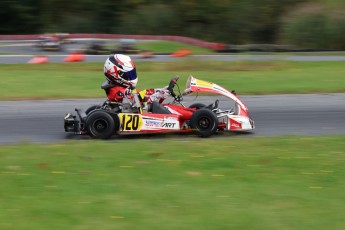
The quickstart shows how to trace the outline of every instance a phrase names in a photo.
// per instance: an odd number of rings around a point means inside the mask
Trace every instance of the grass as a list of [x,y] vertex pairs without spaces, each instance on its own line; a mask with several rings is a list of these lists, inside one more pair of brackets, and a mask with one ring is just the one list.
[[345,52],[343,51],[315,51],[313,52],[284,52],[276,54],[277,55],[284,55],[289,56],[287,55],[298,56],[345,56]]
[[[319,93],[328,93],[345,92],[345,67],[344,62],[278,62],[250,61],[226,62],[213,62],[197,61],[191,58],[180,62],[155,63],[149,62],[137,62],[137,72],[140,79],[137,88],[141,89],[166,86],[173,76],[180,75],[180,83],[182,90],[189,75],[205,80],[214,82],[230,90],[235,89],[240,95],[249,94],[255,95],[264,94]],[[49,63],[51,64],[36,65],[22,64],[0,65],[0,100],[33,99],[58,98],[81,98],[104,97],[104,93],[99,87],[104,80],[103,71],[103,63],[65,63],[59,64]]]
[[194,54],[214,54],[214,52],[213,51],[208,49],[182,43],[169,41],[152,41],[148,42],[139,42],[134,45],[140,50],[147,50],[151,51],[155,53],[172,53],[182,48],[190,49],[193,55]]
[[345,4],[343,0],[318,0],[315,2],[318,2],[323,5],[327,7],[330,7],[332,9],[338,9],[342,7],[345,7]]
[[16,146],[0,146],[0,203],[0,229],[23,229],[27,230],[48,229],[168,229],[269,229],[335,229],[344,229],[345,193],[344,173],[345,165],[345,136],[325,137],[239,138],[235,137],[203,139],[195,138],[182,139],[138,140],[127,140],[72,142],[45,145],[23,144]]
[[[167,41],[161,40],[155,41],[151,40],[153,41],[139,41],[134,43],[134,49],[139,50],[151,51],[152,53],[161,54],[173,53],[181,49],[188,49],[190,50],[192,54],[196,55],[205,54],[215,54],[214,50],[204,48],[197,46],[191,45],[184,43],[171,41]],[[107,45],[106,48],[111,50],[114,49],[114,45]]]

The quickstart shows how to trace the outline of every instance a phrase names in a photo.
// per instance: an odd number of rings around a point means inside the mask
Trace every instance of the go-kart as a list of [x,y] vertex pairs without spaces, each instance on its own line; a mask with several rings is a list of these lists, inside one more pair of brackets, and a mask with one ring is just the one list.
[[[178,86],[178,95],[175,94],[174,87],[177,83],[178,78],[172,79],[166,89],[174,99],[172,103],[164,104],[154,101],[150,104],[144,107],[138,93],[131,94],[131,99],[122,102],[118,102],[106,100],[102,105],[96,105],[91,107],[86,110],[76,109],[77,115],[67,114],[64,119],[64,128],[66,132],[72,132],[78,134],[86,134],[94,138],[107,139],[114,135],[150,133],[185,132],[192,132],[202,137],[209,137],[217,132],[226,131],[249,131],[255,128],[254,122],[251,118],[248,110],[246,106],[233,91],[231,92],[216,84],[197,79],[191,76],[187,80],[185,92],[181,93]],[[222,110],[218,107],[219,101],[217,100],[213,103],[207,106],[201,103],[195,103],[187,107],[183,105],[183,97],[193,93],[211,93],[220,95],[234,102],[234,107],[226,110]]]

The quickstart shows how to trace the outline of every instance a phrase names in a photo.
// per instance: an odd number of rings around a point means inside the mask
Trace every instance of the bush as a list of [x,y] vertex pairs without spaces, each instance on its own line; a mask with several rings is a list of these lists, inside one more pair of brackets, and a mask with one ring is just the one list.
[[295,11],[284,17],[282,24],[281,41],[300,48],[329,49],[345,49],[345,14],[343,13],[345,9],[331,10],[327,10],[321,6],[308,4],[308,5],[299,6]]

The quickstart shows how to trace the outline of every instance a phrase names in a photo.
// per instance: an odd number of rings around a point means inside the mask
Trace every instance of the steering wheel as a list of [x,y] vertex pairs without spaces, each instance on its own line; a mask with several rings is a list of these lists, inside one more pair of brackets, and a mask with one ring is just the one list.
[[[174,96],[174,101],[180,102],[183,99],[181,95],[180,90],[177,84],[177,82],[179,78],[178,76],[173,78],[172,78],[167,89],[170,93],[173,98]],[[179,91],[179,95],[176,95],[174,91],[174,88],[176,84],[177,86]]]

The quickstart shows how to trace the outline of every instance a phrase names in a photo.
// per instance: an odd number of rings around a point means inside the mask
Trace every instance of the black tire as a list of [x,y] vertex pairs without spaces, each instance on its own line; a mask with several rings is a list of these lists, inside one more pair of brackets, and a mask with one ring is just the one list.
[[193,108],[200,109],[206,107],[206,105],[202,103],[195,103],[191,105],[190,104],[189,108]]
[[116,127],[114,119],[112,115],[105,111],[99,110],[91,113],[87,118],[85,123],[86,125],[86,129],[88,133],[91,137],[103,139],[107,139],[111,137],[114,133]]
[[202,137],[208,137],[212,135],[217,131],[218,127],[218,120],[217,116],[210,110],[205,108],[204,109],[200,109],[194,112],[194,113],[191,118],[190,122],[190,126],[194,132],[198,135]]
[[87,115],[92,111],[96,109],[100,109],[102,107],[99,105],[94,105],[90,107],[85,111],[86,115]]

